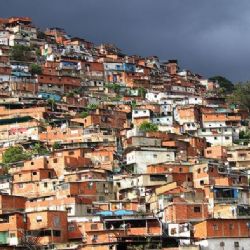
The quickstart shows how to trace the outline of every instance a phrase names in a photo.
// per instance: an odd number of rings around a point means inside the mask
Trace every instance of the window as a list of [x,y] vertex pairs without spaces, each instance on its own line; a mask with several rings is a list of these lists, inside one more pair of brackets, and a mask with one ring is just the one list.
[[47,186],[47,183],[44,183],[44,187],[47,188],[48,184]]
[[153,154],[153,157],[156,158],[157,158],[157,154]]
[[88,182],[87,186],[89,190],[92,189],[93,185],[93,182]]
[[214,231],[218,231],[219,229],[217,224],[213,224],[213,229]]
[[57,159],[55,159],[57,158],[53,159],[53,163],[57,163]]
[[194,209],[195,214],[196,213],[200,213],[201,211],[201,210],[200,206],[195,206]]
[[53,175],[52,172],[48,172],[48,178],[52,178]]
[[71,213],[72,207],[66,207],[66,209],[67,213]]
[[10,238],[12,238],[16,237],[15,233],[11,233],[9,234]]
[[240,243],[237,241],[234,242],[234,247],[240,247]]
[[95,223],[96,224],[91,224],[91,230],[95,230],[98,229],[98,225]]
[[42,222],[42,217],[41,216],[37,216],[36,219],[37,222]]
[[99,201],[103,201],[101,202],[105,201],[105,197],[103,196],[99,196]]
[[225,246],[225,243],[224,242],[220,242],[220,246],[223,247]]
[[207,154],[211,154],[212,152],[213,151],[209,150],[208,149]]
[[179,168],[179,172],[182,172],[184,170],[181,168]]
[[234,226],[233,224],[229,224],[229,230],[233,230]]
[[68,227],[68,231],[71,232],[75,231],[75,229],[74,225],[69,225]]
[[204,185],[204,180],[200,180],[200,185]]
[[231,138],[227,136],[226,135],[225,139],[228,140]]
[[234,242],[234,247],[239,247],[239,242]]
[[92,240],[94,242],[96,242],[98,238],[98,235],[93,235]]
[[215,137],[214,136],[214,140],[217,140],[219,138]]
[[53,236],[58,237],[62,236],[61,235],[61,231],[59,230],[54,230],[53,232]]
[[37,172],[32,172],[32,175],[37,175]]
[[74,155],[74,151],[69,151],[68,155],[69,154],[70,155]]
[[34,162],[32,160],[31,165],[34,165]]

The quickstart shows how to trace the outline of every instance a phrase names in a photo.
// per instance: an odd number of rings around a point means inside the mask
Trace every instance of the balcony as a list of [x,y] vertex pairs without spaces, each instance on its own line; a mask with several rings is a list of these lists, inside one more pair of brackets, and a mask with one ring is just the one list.
[[238,202],[238,198],[228,197],[222,197],[220,198],[216,198],[214,199],[214,203],[231,203],[229,204],[233,203],[237,203]]

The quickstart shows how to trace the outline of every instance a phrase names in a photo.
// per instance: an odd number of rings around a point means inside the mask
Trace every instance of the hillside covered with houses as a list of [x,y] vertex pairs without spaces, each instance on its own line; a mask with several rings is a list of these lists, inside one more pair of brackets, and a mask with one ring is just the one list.
[[97,45],[83,38],[73,37],[60,28],[55,27],[42,30],[34,26],[30,17],[0,18],[0,249],[18,249],[137,250],[143,249],[196,250],[248,250],[250,242],[250,199],[249,186],[250,154],[250,131],[249,127],[250,89],[249,84],[235,85],[221,77],[209,79],[191,71],[182,69],[176,60],[161,61],[157,56],[142,57],[138,55],[127,55],[114,44]]

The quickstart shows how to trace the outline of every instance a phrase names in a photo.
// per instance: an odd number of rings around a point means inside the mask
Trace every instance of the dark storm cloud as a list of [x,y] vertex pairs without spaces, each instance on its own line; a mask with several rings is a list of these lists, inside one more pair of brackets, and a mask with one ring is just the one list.
[[224,75],[234,81],[242,81],[250,79],[250,4],[250,0],[211,0],[207,1],[197,0],[39,0],[0,0],[0,17],[28,15],[32,17],[35,24],[41,27],[54,26],[62,27],[71,35],[83,37],[96,43],[107,42],[113,42],[125,52],[130,54],[157,55],[162,59],[178,58],[182,68],[187,68],[207,76],[218,74]]

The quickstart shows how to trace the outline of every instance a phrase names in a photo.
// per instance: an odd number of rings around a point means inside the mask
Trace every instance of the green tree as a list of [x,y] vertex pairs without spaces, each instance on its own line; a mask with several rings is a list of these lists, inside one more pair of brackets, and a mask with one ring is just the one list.
[[49,152],[40,142],[38,143],[36,143],[32,149],[32,154],[35,155],[47,155]]
[[227,93],[231,93],[234,89],[234,85],[231,81],[226,78],[222,76],[212,76],[214,77],[210,77],[209,80],[213,82],[217,82],[222,90],[223,90],[223,92]]
[[47,101],[48,105],[52,106],[51,107],[51,109],[53,112],[56,104],[56,103],[54,99],[53,98],[49,98]]
[[158,127],[157,125],[150,122],[149,122],[146,121],[142,123],[139,128],[142,132],[154,132],[158,131]]
[[132,100],[131,105],[132,109],[136,108],[136,104],[137,106],[136,101],[137,100]]
[[246,108],[246,109],[250,110],[250,82],[245,82],[247,83],[239,83],[235,85],[235,88],[231,95],[228,98],[229,103],[237,105],[242,108]]
[[112,89],[115,93],[119,93],[121,88],[121,86],[120,85],[115,83],[113,84],[109,84],[111,83],[105,85],[105,87],[109,88],[107,89]]
[[140,97],[145,98],[147,92],[146,89],[145,89],[141,87],[138,89],[138,93]]
[[248,129],[245,131],[240,131],[239,134],[239,139],[248,139],[249,141],[250,137],[250,130]]
[[33,75],[41,75],[42,73],[42,67],[40,65],[32,63],[30,66],[30,70],[29,68],[31,75],[35,76]]
[[61,148],[61,146],[59,142],[55,142],[52,147],[54,149],[52,150],[59,149]]
[[80,117],[83,118],[85,118],[90,114],[86,111],[84,111],[80,113]]
[[30,61],[31,59],[31,48],[27,46],[21,45],[16,45],[14,46],[13,46],[10,52],[10,57],[12,60],[19,61]]
[[8,163],[12,163],[29,159],[30,157],[30,155],[24,151],[22,147],[20,146],[12,146],[6,150],[3,155],[3,163],[8,164]]
[[74,93],[75,92],[71,91],[67,93],[66,96],[69,97],[74,97]]
[[87,110],[93,110],[98,108],[98,105],[96,104],[90,104],[87,106]]

